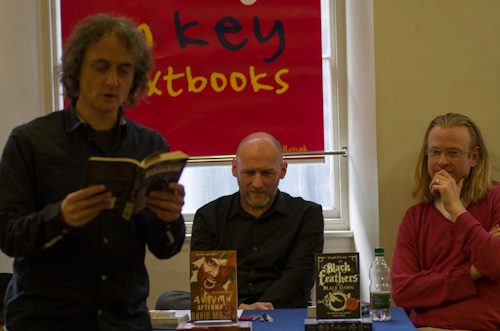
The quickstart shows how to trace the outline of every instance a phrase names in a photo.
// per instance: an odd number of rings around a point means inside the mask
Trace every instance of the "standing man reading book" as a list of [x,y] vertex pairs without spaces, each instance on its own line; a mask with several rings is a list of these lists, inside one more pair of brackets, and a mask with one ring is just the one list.
[[149,290],[149,281],[144,262],[146,246],[158,258],[165,259],[175,255],[180,249],[184,240],[185,228],[181,210],[184,200],[184,188],[178,184],[170,184],[170,192],[153,191],[148,195],[148,207],[127,221],[109,209],[112,199],[104,184],[81,188],[87,160],[91,156],[129,157],[139,160],[156,151],[168,151],[168,144],[159,134],[124,117],[122,107],[134,105],[137,97],[147,88],[148,72],[152,66],[151,52],[142,35],[128,19],[104,15],[98,15],[88,18],[76,27],[66,44],[62,60],[62,79],[65,95],[69,102],[68,107],[32,121],[13,130],[5,146],[0,165],[0,245],[3,252],[14,259],[13,276],[6,293],[5,323],[8,331],[55,330],[89,331],[96,330],[152,330],[146,302]]
[[[237,150],[237,155],[232,164],[232,173],[238,180],[239,192],[215,200],[202,207],[197,211],[194,219],[191,242],[191,250],[237,250],[238,294],[241,309],[266,309],[292,307],[306,307],[314,281],[314,254],[323,252],[323,235],[324,223],[321,205],[292,196],[278,190],[279,181],[286,176],[287,165],[282,156],[282,147],[276,139],[267,133],[259,132],[248,135],[242,140]],[[176,292],[165,292],[158,300],[159,306],[168,306]]]
[[407,211],[400,226],[392,263],[393,298],[396,304],[407,309],[412,323],[423,330],[447,329],[474,330],[500,330],[500,185],[492,183],[489,155],[479,129],[472,120],[461,114],[448,113],[432,119],[425,135],[417,164],[413,194],[419,202]]

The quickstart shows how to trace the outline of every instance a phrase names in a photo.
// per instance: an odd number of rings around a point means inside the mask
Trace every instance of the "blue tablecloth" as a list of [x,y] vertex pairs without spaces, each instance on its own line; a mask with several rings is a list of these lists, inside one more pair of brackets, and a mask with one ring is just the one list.
[[[262,331],[266,330],[281,331],[304,331],[304,320],[306,316],[306,308],[298,308],[296,309],[280,309],[265,311],[267,313],[273,317],[273,323],[257,321],[253,321],[253,331]],[[396,307],[391,309],[392,321],[380,322],[373,322],[372,326],[374,331],[414,331],[416,329],[410,321],[402,308]],[[264,311],[244,311],[242,315],[243,316],[254,314],[262,314]]]

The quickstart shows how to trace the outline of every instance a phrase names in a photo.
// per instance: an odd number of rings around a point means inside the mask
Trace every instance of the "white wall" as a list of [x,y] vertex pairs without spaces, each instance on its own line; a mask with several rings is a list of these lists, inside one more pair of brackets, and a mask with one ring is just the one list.
[[[0,44],[2,48],[0,52],[0,99],[2,103],[0,110],[0,147],[3,147],[8,136],[13,127],[30,120],[44,113],[43,105],[45,100],[42,96],[43,76],[42,64],[44,57],[41,51],[41,36],[43,23],[41,19],[41,12],[44,7],[41,0],[0,0]],[[10,258],[0,254],[0,272],[10,272],[12,268]]]

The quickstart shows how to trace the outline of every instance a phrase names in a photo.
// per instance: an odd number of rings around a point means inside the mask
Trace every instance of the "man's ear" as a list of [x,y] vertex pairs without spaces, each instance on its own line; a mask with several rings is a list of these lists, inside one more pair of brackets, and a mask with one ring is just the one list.
[[236,158],[232,160],[232,173],[234,177],[237,177],[237,162]]
[[280,179],[283,179],[285,177],[287,170],[287,165],[288,165],[286,161],[283,161],[281,167]]
[[475,147],[471,149],[470,153],[470,157],[472,161],[472,162],[471,166],[474,167],[476,166],[479,161],[479,160],[481,156],[481,151],[479,147],[480,146],[475,146]]

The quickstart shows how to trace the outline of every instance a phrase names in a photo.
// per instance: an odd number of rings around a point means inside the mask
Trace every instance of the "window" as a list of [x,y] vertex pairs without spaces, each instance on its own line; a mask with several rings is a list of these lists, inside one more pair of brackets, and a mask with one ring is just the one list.
[[[347,161],[341,155],[330,155],[326,154],[322,160],[290,160],[287,175],[280,183],[280,189],[294,196],[299,196],[318,203],[323,206],[325,218],[325,230],[345,230],[349,228],[345,214],[347,210],[347,188],[345,184],[347,180]],[[324,123],[325,151],[337,151],[346,146],[347,138],[346,108],[343,104],[341,63],[343,51],[343,1],[331,0],[321,0],[322,22],[322,36]],[[195,211],[206,203],[220,196],[231,194],[238,190],[236,179],[232,176],[230,163],[189,163],[181,178],[181,182],[186,188],[186,202],[183,209],[189,230]],[[51,4],[52,28],[53,49],[57,49],[53,60],[55,68],[60,58],[61,48],[59,25],[59,0],[52,0]],[[58,80],[54,80],[54,91],[60,95],[54,98],[54,109],[60,109],[63,104],[61,96],[62,92]]]
[[[280,183],[279,190],[322,204],[325,218],[325,230],[343,230],[348,229],[347,219],[344,215],[347,208],[346,200],[347,194],[347,189],[345,184],[347,180],[346,171],[347,164],[341,155],[326,155],[322,161],[289,161],[287,175]],[[342,23],[340,13],[336,15],[334,5],[341,6],[333,0],[321,0],[322,20],[323,71],[325,147],[325,151],[339,150],[345,147],[347,127],[345,120],[346,116],[341,113],[345,111],[339,101],[339,75],[333,75],[338,64],[337,58],[331,54],[340,54],[337,50],[342,42],[335,36],[343,30],[338,26]],[[231,164],[205,164],[201,165],[197,164],[190,164],[182,175],[181,182],[186,188],[186,202],[183,209],[189,228],[195,212],[198,208],[220,196],[231,194],[238,190],[237,181],[231,174]]]

